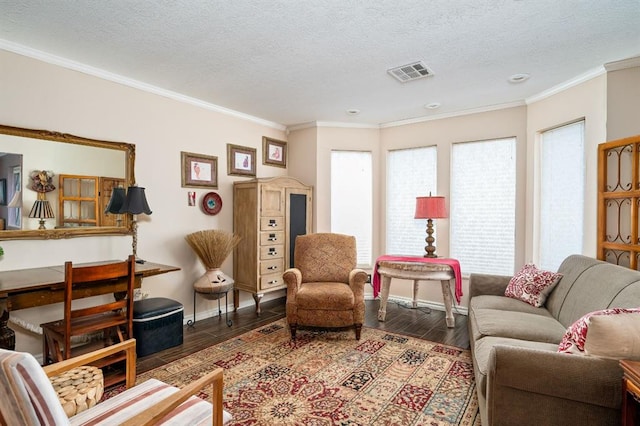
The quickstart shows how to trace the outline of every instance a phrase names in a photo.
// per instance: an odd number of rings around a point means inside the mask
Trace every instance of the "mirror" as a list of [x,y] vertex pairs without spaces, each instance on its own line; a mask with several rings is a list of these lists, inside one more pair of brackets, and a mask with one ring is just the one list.
[[[0,240],[21,239],[56,239],[83,236],[132,234],[130,214],[122,218],[105,215],[104,209],[109,200],[111,187],[121,185],[126,188],[134,184],[135,144],[90,139],[53,131],[29,129],[0,125]],[[39,192],[31,188],[38,179],[47,176],[38,172],[46,172],[53,175],[50,181],[55,190],[49,186],[46,192]],[[41,203],[40,199],[48,201],[47,213],[36,213],[35,205]]]

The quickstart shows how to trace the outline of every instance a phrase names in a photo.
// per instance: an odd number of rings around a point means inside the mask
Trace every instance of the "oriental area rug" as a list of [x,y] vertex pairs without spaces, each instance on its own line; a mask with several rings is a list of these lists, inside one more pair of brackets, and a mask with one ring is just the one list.
[[[137,383],[153,377],[180,388],[218,366],[224,369],[224,407],[234,416],[231,425],[340,425],[345,426],[368,425],[480,425],[472,365],[469,351],[428,341],[363,327],[361,341],[356,341],[354,330],[334,331],[299,330],[296,341],[291,340],[286,321],[282,319],[163,366],[139,375]],[[205,388],[199,396],[209,400],[210,388]]]

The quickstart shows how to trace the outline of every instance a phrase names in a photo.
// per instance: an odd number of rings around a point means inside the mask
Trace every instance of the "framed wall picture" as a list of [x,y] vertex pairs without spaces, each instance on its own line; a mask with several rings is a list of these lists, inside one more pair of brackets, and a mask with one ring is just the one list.
[[253,148],[235,145],[231,144],[227,144],[228,175],[256,177],[256,156],[257,150]]
[[7,180],[5,179],[0,179],[0,205],[6,206],[8,201],[7,200]]
[[217,157],[187,152],[181,152],[182,174],[182,187],[195,187],[218,188],[218,174]]
[[287,142],[269,138],[267,137],[263,137],[263,164],[268,165],[286,168],[287,164]]

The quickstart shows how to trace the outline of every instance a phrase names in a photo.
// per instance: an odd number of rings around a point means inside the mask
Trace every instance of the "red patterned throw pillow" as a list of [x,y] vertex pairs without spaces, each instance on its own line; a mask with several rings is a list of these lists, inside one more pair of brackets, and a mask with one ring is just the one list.
[[534,264],[525,264],[520,271],[517,272],[510,281],[505,291],[505,296],[517,299],[536,307],[540,307],[545,304],[546,299],[549,294],[557,284],[562,276],[562,274],[538,269]]
[[640,325],[640,308],[612,308],[588,313],[572,324],[567,330],[558,348],[558,352],[575,354],[603,356],[611,358],[627,358],[636,359],[640,350],[640,343],[637,338]]

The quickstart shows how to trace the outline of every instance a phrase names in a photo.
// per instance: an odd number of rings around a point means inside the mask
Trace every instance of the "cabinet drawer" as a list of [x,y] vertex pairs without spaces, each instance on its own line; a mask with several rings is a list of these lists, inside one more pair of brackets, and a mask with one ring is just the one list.
[[275,245],[269,246],[260,247],[260,260],[264,260],[279,259],[284,257],[284,245]]
[[284,231],[275,231],[271,232],[260,232],[260,245],[266,246],[264,245],[284,244]]
[[279,259],[269,260],[260,262],[260,275],[264,275],[276,273],[284,273],[284,258]]
[[284,229],[284,217],[260,217],[260,231],[274,231],[278,230],[279,231]]
[[264,290],[264,289],[268,289],[285,285],[285,283],[282,277],[282,273],[278,273],[274,274],[270,274],[266,275],[260,277],[260,288]]

